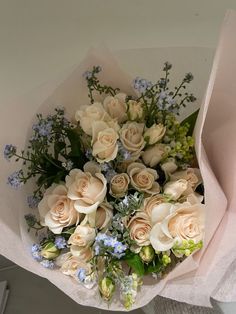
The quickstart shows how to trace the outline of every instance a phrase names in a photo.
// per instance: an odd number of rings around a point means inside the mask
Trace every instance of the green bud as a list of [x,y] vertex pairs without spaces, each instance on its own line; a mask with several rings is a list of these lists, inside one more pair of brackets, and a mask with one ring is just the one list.
[[164,266],[166,266],[171,263],[171,258],[167,255],[164,254],[162,257],[162,261]]
[[126,294],[124,298],[124,307],[128,310],[131,308],[134,302],[132,294]]
[[191,251],[189,249],[185,249],[185,254],[184,252],[185,256],[189,256],[191,253]]
[[55,245],[53,242],[50,242],[46,243],[43,247],[42,252],[41,250],[41,255],[46,259],[51,260],[59,256],[60,252],[60,251]]
[[149,263],[154,259],[155,253],[154,249],[150,245],[148,246],[143,246],[139,254],[143,262],[148,263]]
[[112,297],[115,290],[115,285],[112,279],[108,277],[105,277],[100,281],[99,286],[100,293],[102,297],[105,301],[110,301],[110,300]]

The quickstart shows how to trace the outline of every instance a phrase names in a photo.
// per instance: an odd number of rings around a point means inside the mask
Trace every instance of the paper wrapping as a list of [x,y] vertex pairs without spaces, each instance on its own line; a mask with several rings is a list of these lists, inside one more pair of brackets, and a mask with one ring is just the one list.
[[[236,234],[235,230],[236,204],[235,182],[236,178],[236,143],[234,139],[236,132],[236,110],[235,106],[236,92],[235,84],[236,66],[234,59],[236,51],[236,39],[234,35],[236,28],[236,15],[233,11],[227,13],[208,84],[195,129],[196,149],[200,169],[204,180],[206,209],[206,232],[203,249],[195,254],[189,257],[162,280],[158,282],[150,277],[146,278],[133,309],[141,307],[148,303],[158,294],[172,299],[197,305],[210,306],[210,296],[218,297],[222,301],[236,299],[235,291],[227,284],[231,281],[234,286],[234,281],[230,279],[232,268],[236,267],[234,261],[236,254]],[[123,92],[133,93],[131,86],[132,78],[121,70],[113,56],[104,50],[91,50],[85,60],[69,74],[59,78],[53,82],[37,89],[28,95],[6,104],[1,104],[1,114],[0,137],[2,149],[6,143],[14,143],[20,148],[25,146],[25,140],[30,136],[30,128],[36,112],[48,114],[58,105],[63,105],[71,118],[77,108],[83,104],[88,104],[86,83],[82,76],[85,71],[95,65],[100,65],[103,69],[100,77],[103,82],[120,88]],[[1,174],[0,187],[1,199],[0,208],[1,212],[0,223],[0,253],[24,268],[51,281],[55,285],[79,304],[97,307],[103,309],[108,309],[106,304],[100,299],[97,289],[87,290],[72,279],[64,275],[58,270],[53,271],[45,269],[30,257],[30,247],[35,240],[33,234],[29,234],[23,217],[29,210],[26,203],[26,196],[32,193],[33,188],[32,183],[27,185],[22,189],[16,192],[6,185],[6,177],[16,169],[16,163],[8,164],[1,156]],[[116,296],[109,310],[125,310]],[[190,70],[182,68],[186,72]]]

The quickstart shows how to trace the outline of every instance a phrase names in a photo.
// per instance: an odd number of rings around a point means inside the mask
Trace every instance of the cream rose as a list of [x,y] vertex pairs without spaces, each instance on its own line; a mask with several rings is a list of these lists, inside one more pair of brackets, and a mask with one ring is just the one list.
[[187,180],[183,179],[180,179],[176,181],[170,181],[164,185],[164,194],[168,195],[170,196],[172,200],[178,200],[181,196],[186,191],[188,187],[188,183]]
[[117,155],[118,150],[118,146],[117,141],[119,137],[117,131],[112,128],[106,123],[102,121],[96,121],[93,123],[92,130],[92,153],[99,163],[108,162],[115,159]]
[[164,158],[165,158],[167,153],[166,146],[167,145],[161,144],[157,144],[155,145],[150,147],[145,150],[141,155],[144,162],[147,166],[154,167]]
[[113,209],[111,205],[107,202],[105,201],[99,205],[96,211],[96,212],[86,215],[82,222],[81,221],[80,225],[87,225],[87,224],[92,227],[95,227],[101,230],[102,228],[103,230],[107,229],[113,216]]
[[76,257],[80,260],[84,262],[88,262],[93,256],[93,252],[91,248],[92,247],[83,247],[75,245],[71,245],[70,250],[72,256]]
[[166,129],[162,124],[153,124],[150,128],[146,128],[144,135],[144,138],[146,142],[150,145],[156,144],[157,142],[161,140],[165,133]]
[[175,181],[179,179],[183,179],[187,181],[188,185],[187,189],[184,191],[183,195],[185,195],[192,194],[195,190],[198,185],[202,182],[200,171],[198,168],[188,168],[188,169],[180,171],[174,172],[175,173],[171,174],[170,179],[173,181]]
[[74,232],[70,237],[67,243],[75,246],[81,246],[83,247],[88,246],[92,244],[96,236],[95,229],[90,227],[89,225],[81,225],[77,226]]
[[69,176],[66,176],[66,185],[68,188],[68,198],[74,201],[74,207],[78,212],[88,214],[94,212],[97,208],[100,203],[102,203],[106,195],[107,189],[107,182],[103,174],[99,173],[95,173],[93,176],[90,172],[84,172],[78,169],[74,169],[70,171]]
[[53,184],[50,188],[47,189],[42,200],[40,202],[38,206],[40,217],[40,221],[41,225],[46,226],[55,234],[60,234],[64,228],[79,223],[80,218],[80,214],[76,210],[75,205],[75,201],[71,200],[67,195],[68,191],[66,186]]
[[124,122],[127,118],[126,112],[127,110],[126,99],[127,95],[123,93],[119,93],[114,96],[107,96],[104,100],[103,105],[106,111],[113,119],[118,119],[116,120],[120,123]]
[[156,194],[160,192],[160,187],[158,183],[154,181],[157,180],[158,176],[157,172],[153,169],[149,168],[147,168],[141,163],[137,163],[137,162],[129,165],[127,169],[127,172],[130,178],[131,185],[137,190],[141,192],[144,192],[150,194]]
[[138,246],[145,246],[150,244],[149,237],[150,232],[151,228],[151,222],[149,218],[145,212],[141,211],[137,212],[135,216],[131,218],[131,219],[128,224],[128,226],[130,233],[130,238],[136,242]]
[[158,205],[165,202],[165,198],[160,194],[156,194],[144,199],[144,202],[143,209],[150,218],[151,218],[152,214],[152,212],[156,207]]
[[151,244],[155,250],[160,251],[165,251],[171,249],[175,242],[179,242],[180,243],[184,240],[192,240],[196,243],[203,239],[204,229],[204,205],[198,203],[193,205],[186,202],[187,203],[173,205],[169,203],[164,203],[157,206],[155,210],[152,214],[152,222],[154,225],[150,233],[150,240]]
[[142,120],[144,114],[143,107],[141,103],[134,100],[129,100],[127,104],[128,104],[128,114],[129,120],[133,121],[137,120],[136,121]]
[[94,121],[109,121],[112,119],[104,109],[101,103],[97,102],[96,102],[90,105],[82,106],[80,110],[76,111],[75,117],[76,121],[79,121],[81,127],[86,134],[91,136],[92,134],[92,125]]
[[86,270],[88,272],[90,272],[91,268],[91,265],[88,263],[83,261],[77,257],[68,255],[67,260],[66,258],[60,269],[61,270],[63,274],[76,278],[76,274],[78,270],[78,268],[82,268]]
[[178,169],[178,166],[176,164],[175,159],[171,159],[171,158],[169,159],[161,165],[161,169],[165,172],[166,177],[168,177]]
[[128,186],[130,182],[129,176],[125,173],[122,173],[118,174],[113,177],[112,178],[110,182],[110,193],[113,197],[118,198],[124,197],[128,190]]
[[96,228],[100,229],[100,230],[108,228],[109,225],[113,216],[113,210],[112,206],[108,203],[107,202],[103,202],[98,208],[96,214],[95,220],[95,224]]
[[140,156],[141,152],[145,146],[145,142],[143,136],[144,124],[135,122],[130,122],[130,121],[125,124],[122,127],[120,131],[120,139],[124,147],[127,151],[131,153],[131,156],[132,160],[137,160]]
[[204,205],[200,204],[191,205],[190,203],[184,203],[178,206],[175,212],[168,216],[163,223],[167,226],[171,235],[175,240],[179,241],[188,240],[192,240],[196,243],[203,239],[204,227]]
[[202,203],[204,198],[203,196],[195,192],[192,193],[187,195],[184,195],[177,201],[182,203],[184,202],[187,202],[193,205],[196,204]]

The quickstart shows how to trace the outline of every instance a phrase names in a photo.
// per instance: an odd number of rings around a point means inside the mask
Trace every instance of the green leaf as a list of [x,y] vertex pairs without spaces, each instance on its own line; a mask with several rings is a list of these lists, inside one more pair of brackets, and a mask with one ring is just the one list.
[[162,271],[163,269],[163,264],[161,262],[157,261],[155,261],[148,265],[146,265],[145,270],[145,274],[154,273],[158,273]]
[[71,145],[71,149],[70,156],[75,157],[81,157],[82,155],[81,147],[81,143],[80,140],[79,135],[75,129],[68,129],[66,132]]
[[66,144],[63,142],[55,142],[54,147],[54,155],[55,159],[58,159],[58,156],[62,150],[66,147]]
[[142,276],[143,276],[145,272],[144,265],[139,255],[137,254],[132,253],[128,253],[125,258],[125,260],[127,263],[137,275]]
[[73,228],[66,229],[62,231],[62,234],[66,234],[71,235],[73,234],[76,228],[77,227],[71,227]]
[[187,135],[188,136],[192,136],[196,122],[198,116],[199,110],[199,109],[197,110],[190,115],[181,122],[181,125],[183,125],[187,123],[188,123],[190,127],[189,128]]

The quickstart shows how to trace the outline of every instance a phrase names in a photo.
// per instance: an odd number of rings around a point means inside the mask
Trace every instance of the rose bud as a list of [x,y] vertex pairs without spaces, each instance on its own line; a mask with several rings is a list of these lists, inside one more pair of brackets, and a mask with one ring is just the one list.
[[55,245],[53,242],[50,242],[46,243],[43,247],[42,252],[41,250],[41,255],[46,259],[52,260],[53,259],[59,256],[60,252],[60,251]]
[[112,297],[115,290],[115,286],[113,281],[112,279],[108,277],[104,277],[100,282],[99,284],[99,288],[101,296],[105,301],[110,301],[110,300]]
[[146,246],[142,247],[142,248],[139,254],[143,262],[148,263],[149,263],[154,259],[155,253],[153,247],[149,245],[150,246]]

